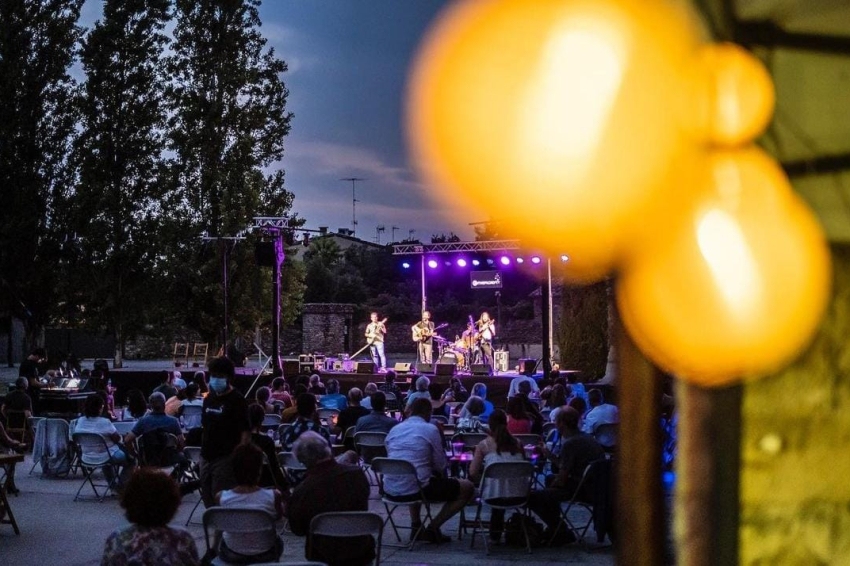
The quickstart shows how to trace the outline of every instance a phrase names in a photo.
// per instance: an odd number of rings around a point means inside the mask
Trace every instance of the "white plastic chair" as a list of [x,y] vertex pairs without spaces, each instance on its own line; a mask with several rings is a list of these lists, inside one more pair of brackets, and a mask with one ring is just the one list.
[[[255,506],[216,506],[206,509],[203,515],[203,524],[206,548],[208,552],[212,549],[212,543],[218,545],[219,537],[210,534],[226,532],[230,534],[247,533],[257,534],[262,533],[268,533],[269,548],[276,544],[278,537],[275,526],[276,519],[262,508]],[[215,558],[211,564],[229,564],[219,558]],[[214,550],[218,553],[218,547]]]
[[[515,462],[496,462],[486,466],[483,472],[475,517],[472,523],[473,527],[470,548],[474,547],[476,534],[480,531],[485,535],[489,535],[489,528],[485,528],[481,516],[482,509],[485,505],[493,509],[507,510],[512,509],[523,509],[527,511],[528,498],[533,480],[534,468],[530,462],[517,461]],[[525,523],[522,523],[527,552],[531,555],[531,546],[529,537],[525,527]],[[485,544],[485,553],[489,556],[490,548],[488,542],[489,536],[483,536]]]
[[372,536],[375,541],[375,555],[374,566],[380,566],[381,549],[384,520],[376,513],[360,511],[352,512],[330,512],[317,515],[311,520],[308,537],[308,547],[313,547],[312,537],[317,535],[325,537],[339,537]]
[[[423,487],[419,481],[416,469],[411,462],[399,459],[377,457],[372,460],[371,467],[379,478],[379,490],[387,515],[384,526],[388,521],[391,525],[399,543],[402,543],[398,528],[406,528],[411,530],[410,542],[406,545],[388,545],[406,547],[409,551],[413,551],[418,536],[432,520],[430,504],[424,494]],[[393,518],[393,512],[400,506],[408,507],[418,503],[424,507],[427,521],[423,520],[418,529],[414,531],[412,527],[398,527]],[[419,487],[418,492],[409,496],[399,497],[387,494],[384,489],[384,476],[411,476]]]
[[199,405],[182,405],[182,414],[183,428],[187,431],[193,428],[201,427],[201,420],[203,412],[203,407]]

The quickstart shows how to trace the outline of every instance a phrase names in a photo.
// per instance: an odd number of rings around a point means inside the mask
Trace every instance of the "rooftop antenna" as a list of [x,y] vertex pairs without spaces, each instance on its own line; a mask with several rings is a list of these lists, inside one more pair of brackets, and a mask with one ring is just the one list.
[[399,228],[400,227],[395,226],[391,226],[392,242],[394,243],[396,242],[395,233]]
[[414,229],[409,229],[409,235],[408,239],[409,241],[413,241],[413,236],[416,230]]
[[350,181],[352,188],[352,236],[356,235],[357,220],[356,219],[356,203],[358,202],[356,198],[356,182],[366,180],[365,178],[349,177],[347,178],[341,178],[340,181]]
[[380,244],[381,235],[385,230],[385,226],[383,225],[380,225],[376,226],[376,244]]

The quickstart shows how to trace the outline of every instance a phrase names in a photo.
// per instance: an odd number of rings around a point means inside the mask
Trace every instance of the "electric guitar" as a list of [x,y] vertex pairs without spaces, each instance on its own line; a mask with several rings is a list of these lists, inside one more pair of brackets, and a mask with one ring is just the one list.
[[437,326],[432,330],[427,328],[422,328],[417,324],[412,327],[412,340],[415,342],[421,342],[430,338],[435,335],[437,331],[448,326],[448,323],[444,323]]

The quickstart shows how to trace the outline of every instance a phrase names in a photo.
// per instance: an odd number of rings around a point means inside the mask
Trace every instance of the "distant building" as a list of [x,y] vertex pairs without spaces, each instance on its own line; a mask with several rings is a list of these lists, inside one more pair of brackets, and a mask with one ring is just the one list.
[[[386,245],[380,244],[355,237],[351,229],[344,228],[340,228],[335,232],[329,232],[328,227],[319,227],[319,235],[311,234],[310,242],[314,242],[318,240],[329,239],[335,242],[343,254],[348,249],[354,246],[360,246],[378,250],[387,249]],[[305,253],[310,247],[296,244],[290,251],[289,257],[295,261],[303,261]]]

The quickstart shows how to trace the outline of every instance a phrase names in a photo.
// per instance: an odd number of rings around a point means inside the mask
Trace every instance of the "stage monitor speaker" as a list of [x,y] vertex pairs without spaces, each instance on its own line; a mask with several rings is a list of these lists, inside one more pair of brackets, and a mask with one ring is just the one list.
[[398,374],[405,374],[410,373],[412,364],[410,363],[402,363],[398,362],[400,363],[395,363],[393,370]]
[[283,372],[285,377],[292,377],[298,375],[300,368],[298,360],[290,359],[286,359],[288,360],[283,360],[282,367]]
[[267,267],[274,267],[275,263],[275,247],[273,241],[260,241],[255,244],[255,261],[258,266]]
[[423,362],[417,362],[415,368],[416,366],[416,373],[421,374],[429,374],[433,373],[433,368],[431,364],[421,363]]
[[357,362],[356,367],[356,374],[373,374],[375,371],[375,362]]
[[435,367],[435,376],[454,376],[456,368],[456,364],[452,363],[437,363]]
[[473,375],[492,375],[492,370],[490,364],[472,364],[471,369]]
[[532,358],[524,358],[519,360],[519,373],[528,376],[533,376],[537,365],[537,360]]
[[509,356],[509,351],[494,351],[494,364],[496,372],[508,372]]

